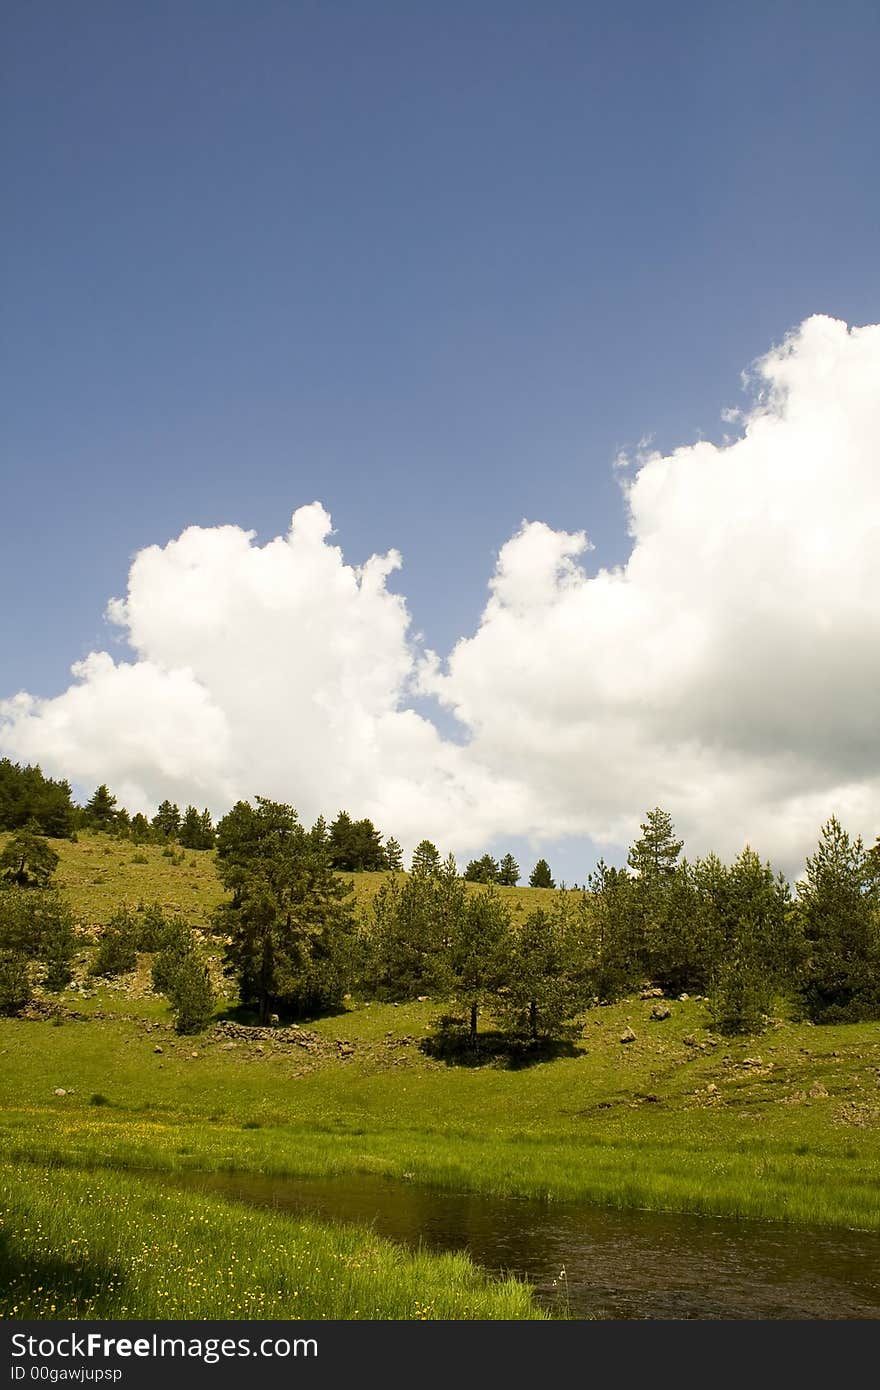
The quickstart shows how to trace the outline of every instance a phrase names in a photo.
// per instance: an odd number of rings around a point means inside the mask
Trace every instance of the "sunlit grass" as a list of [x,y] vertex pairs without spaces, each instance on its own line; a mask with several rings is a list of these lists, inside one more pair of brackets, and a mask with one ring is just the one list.
[[362,1229],[332,1226],[238,1207],[215,1197],[170,1191],[131,1175],[92,1172],[88,1175],[51,1168],[6,1166],[0,1169],[0,1316],[19,1319],[113,1318],[168,1319],[517,1319],[542,1317],[525,1285],[512,1279],[492,1280],[463,1255],[409,1252]]

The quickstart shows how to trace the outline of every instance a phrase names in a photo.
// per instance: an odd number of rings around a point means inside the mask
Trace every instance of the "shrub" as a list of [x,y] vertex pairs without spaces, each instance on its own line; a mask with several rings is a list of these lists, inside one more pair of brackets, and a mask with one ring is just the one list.
[[26,962],[40,962],[44,968],[43,985],[51,991],[57,991],[65,987],[72,977],[71,965],[76,946],[72,912],[66,901],[56,890],[12,887],[0,890],[0,950]]
[[93,976],[109,978],[124,974],[134,969],[137,963],[137,948],[138,928],[131,914],[124,908],[117,911],[106,926],[98,944],[89,972]]
[[174,1016],[175,1028],[179,1034],[192,1034],[202,1031],[211,1019],[214,1003],[214,996],[206,966],[197,953],[192,951],[179,959],[174,969],[166,991]]
[[157,993],[168,995],[176,972],[182,960],[187,956],[195,952],[197,948],[193,931],[183,918],[177,917],[163,921],[161,931],[157,939],[158,949],[153,961],[152,970],[152,989]]
[[153,903],[148,906],[139,910],[139,918],[136,929],[137,945],[139,952],[152,953],[161,950],[165,941],[168,926],[161,907],[160,903]]
[[19,951],[5,949],[0,951],[0,1015],[15,1015],[31,1000],[32,992],[28,969],[28,960],[26,955]]

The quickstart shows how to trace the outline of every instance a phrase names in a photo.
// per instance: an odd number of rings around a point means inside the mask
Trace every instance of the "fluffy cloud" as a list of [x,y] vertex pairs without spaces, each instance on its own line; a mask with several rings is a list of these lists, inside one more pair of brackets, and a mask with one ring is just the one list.
[[747,840],[792,868],[815,838],[816,826],[832,811],[874,835],[880,827],[880,326],[856,329],[817,315],[757,364],[754,406],[742,416],[742,437],[721,447],[705,442],[644,458],[625,490],[633,548],[626,566],[588,576],[581,564],[587,538],[526,522],[501,552],[478,633],[456,645],[444,673],[432,662],[422,679],[472,731],[471,755],[528,783],[544,827],[558,834],[587,832],[600,841],[627,842],[637,824],[639,809],[658,803],[671,809],[693,848],[735,852]]
[[163,548],[149,547],[134,557],[126,599],[110,601],[107,617],[123,630],[136,660],[116,662],[106,652],[94,653],[72,669],[77,682],[57,698],[39,701],[24,693],[0,704],[0,745],[5,751],[88,786],[106,780],[128,808],[152,811],[164,796],[224,811],[239,796],[267,795],[294,802],[306,820],[341,807],[370,816],[410,845],[427,832],[456,849],[489,838],[497,823],[497,796],[523,800],[525,792],[482,768],[456,744],[444,742],[429,721],[403,705],[418,656],[407,639],[408,617],[403,599],[388,590],[386,580],[401,562],[397,552],[372,557],[360,570],[346,565],[339,548],[330,543],[331,519],[317,502],[295,512],[288,535],[258,547],[252,534],[235,527],[190,528]]
[[[130,662],[96,652],[74,668],[75,684],[54,700],[20,694],[0,705],[0,749],[88,785],[106,779],[130,808],[151,809],[166,795],[223,810],[237,797],[258,792],[293,801],[306,819],[343,807],[366,815],[410,845],[424,834],[462,852],[483,848],[495,834],[540,838],[587,834],[604,844],[626,844],[648,805],[668,806],[693,851],[735,852],[746,840],[794,870],[830,811],[873,838],[880,826],[880,448],[880,326],[849,330],[836,320],[815,316],[754,367],[752,407],[737,413],[740,438],[640,456],[635,468],[620,470],[633,547],[625,567],[588,572],[586,535],[527,522],[501,550],[479,630],[458,643],[445,664],[413,645],[405,602],[386,587],[399,555],[375,556],[359,569],[346,565],[319,503],[297,510],[288,535],[262,546],[238,527],[191,528],[166,546],[146,548],[132,562],[127,595],[107,609],[135,654]],[[471,736],[464,747],[444,740],[429,720],[408,707],[414,689],[435,695],[453,711]]]

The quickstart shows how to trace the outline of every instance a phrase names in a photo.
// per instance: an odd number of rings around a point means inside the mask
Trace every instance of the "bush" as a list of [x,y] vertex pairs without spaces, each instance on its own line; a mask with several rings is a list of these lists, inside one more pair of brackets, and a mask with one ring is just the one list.
[[145,908],[139,909],[139,918],[136,929],[137,945],[139,952],[152,953],[161,950],[165,942],[168,926],[161,907],[160,903],[153,903]]
[[39,962],[44,968],[43,985],[52,992],[65,988],[72,977],[71,964],[76,947],[72,912],[66,900],[53,889],[13,888],[0,889],[0,950],[26,962]]
[[122,975],[134,969],[137,963],[138,928],[131,914],[125,909],[119,909],[105,928],[89,970],[89,975],[108,978]]
[[182,918],[176,917],[163,921],[161,931],[157,939],[158,949],[153,961],[152,970],[152,989],[157,993],[168,995],[174,978],[180,964],[187,956],[196,952],[197,946],[192,930]]
[[0,1015],[15,1015],[30,1001],[32,994],[28,968],[29,961],[23,952],[5,949],[0,951]]
[[167,988],[167,994],[174,1016],[175,1028],[179,1034],[192,1034],[204,1030],[213,1015],[214,996],[206,966],[197,953],[193,951],[178,959]]
[[152,972],[153,991],[166,995],[171,1005],[177,1031],[184,1034],[199,1032],[207,1025],[212,1015],[215,1000],[206,965],[201,956],[193,931],[182,918],[174,918],[163,923],[160,949],[154,958]]

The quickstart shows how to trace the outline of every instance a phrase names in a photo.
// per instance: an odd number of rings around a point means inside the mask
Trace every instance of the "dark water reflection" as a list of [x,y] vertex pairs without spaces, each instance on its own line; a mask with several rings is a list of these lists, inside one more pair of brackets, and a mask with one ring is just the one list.
[[466,1251],[484,1268],[514,1273],[531,1281],[542,1304],[568,1306],[572,1314],[631,1319],[825,1319],[880,1318],[880,1237],[871,1234],[648,1212],[620,1212],[565,1203],[545,1203],[446,1192],[365,1176],[317,1180],[283,1179],[242,1174],[197,1175],[180,1179],[183,1184],[249,1204],[371,1227],[379,1234],[412,1247]]

